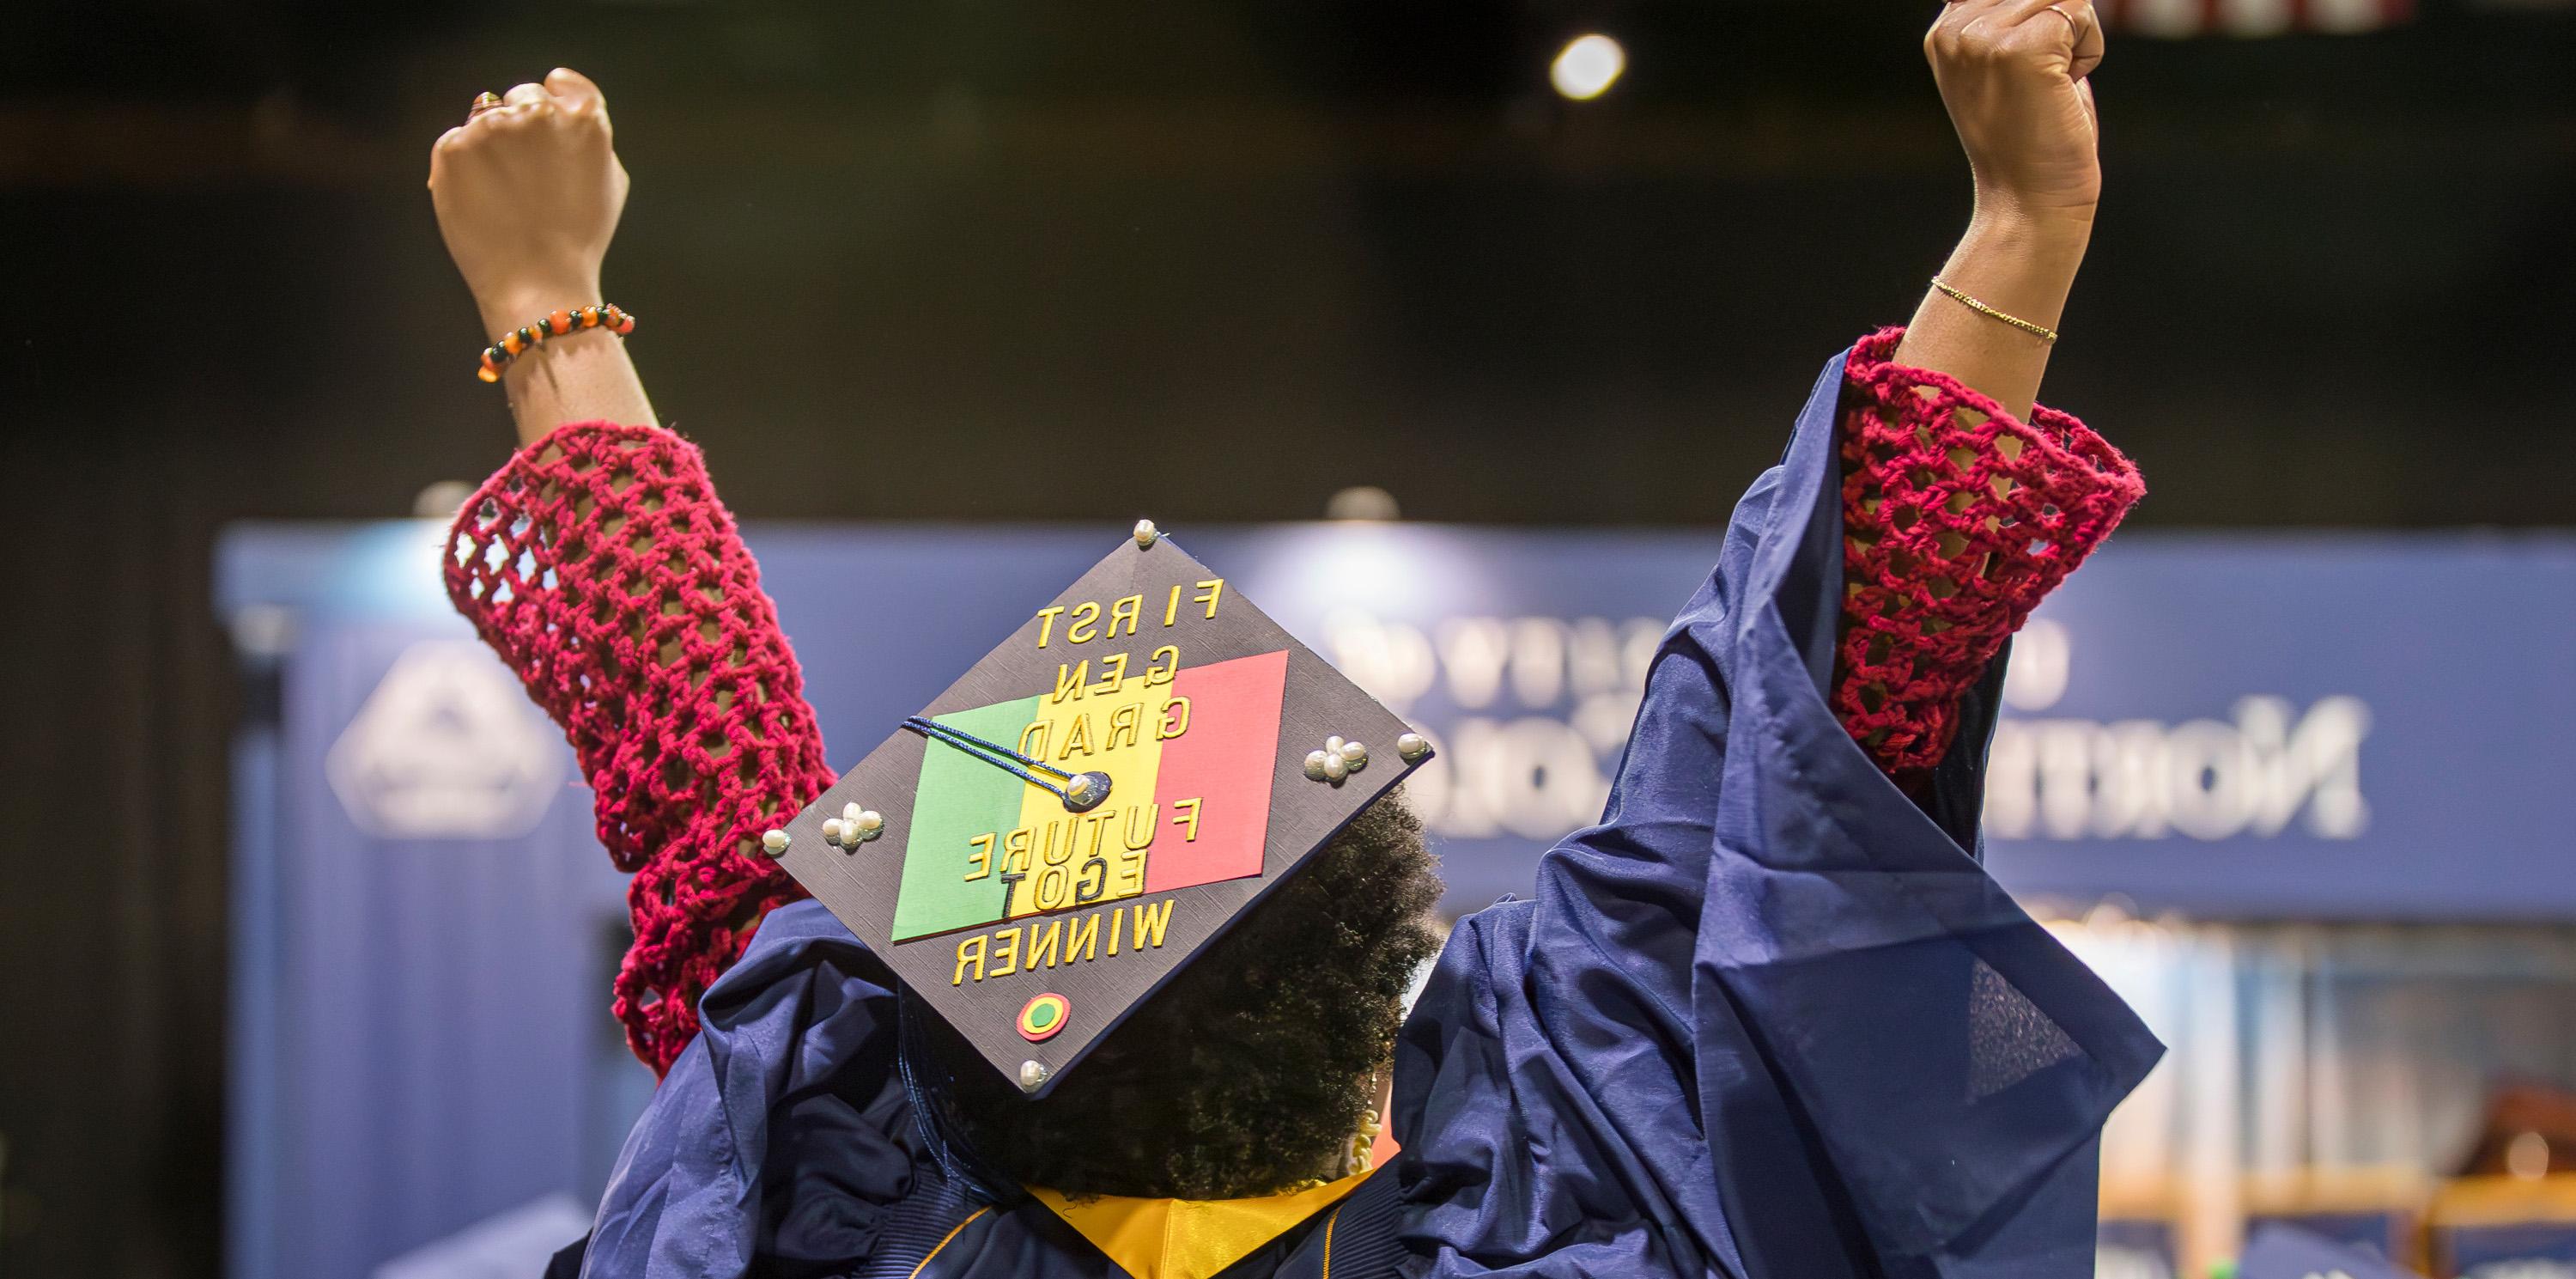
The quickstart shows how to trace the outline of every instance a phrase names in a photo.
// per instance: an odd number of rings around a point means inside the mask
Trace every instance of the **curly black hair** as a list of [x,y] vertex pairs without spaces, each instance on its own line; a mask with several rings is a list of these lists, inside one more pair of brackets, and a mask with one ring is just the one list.
[[1427,916],[1442,888],[1418,818],[1396,795],[1372,805],[1102,1042],[1042,1101],[1025,1098],[950,1031],[933,1037],[954,1104],[953,1119],[981,1159],[1002,1175],[1069,1194],[1220,1199],[1274,1193],[1308,1178],[1331,1175],[1374,1100],[1371,1084],[1390,1053],[1411,978],[1438,945]]

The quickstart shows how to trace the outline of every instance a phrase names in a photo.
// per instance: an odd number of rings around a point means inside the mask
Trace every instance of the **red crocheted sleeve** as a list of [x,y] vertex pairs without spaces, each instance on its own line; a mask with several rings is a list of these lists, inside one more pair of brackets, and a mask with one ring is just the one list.
[[1911,787],[1943,757],[1957,731],[1958,703],[2037,603],[2107,537],[2145,491],[2136,468],[2106,441],[2069,415],[2040,406],[2026,423],[1949,376],[1889,363],[1903,330],[1889,328],[1858,343],[1847,362],[1841,424],[1845,542],[1845,601],[1832,706],[1846,727],[1894,779]]
[[567,734],[595,798],[598,835],[618,869],[634,874],[628,894],[635,936],[614,984],[614,1008],[637,1055],[662,1073],[697,1032],[696,999],[736,956],[766,910],[804,895],[755,845],[759,834],[834,782],[795,661],[735,524],[716,496],[698,449],[663,429],[596,422],[567,425],[521,451],[469,501],[450,533],[445,573],[449,597]]

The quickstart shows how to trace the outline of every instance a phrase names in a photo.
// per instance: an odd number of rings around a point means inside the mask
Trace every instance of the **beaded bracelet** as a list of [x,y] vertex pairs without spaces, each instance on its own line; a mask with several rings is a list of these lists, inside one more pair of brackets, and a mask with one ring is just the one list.
[[477,377],[487,383],[499,381],[504,368],[521,353],[540,345],[549,337],[563,335],[577,330],[604,327],[621,336],[630,334],[636,326],[636,318],[611,303],[567,309],[557,309],[535,323],[510,332],[482,352]]

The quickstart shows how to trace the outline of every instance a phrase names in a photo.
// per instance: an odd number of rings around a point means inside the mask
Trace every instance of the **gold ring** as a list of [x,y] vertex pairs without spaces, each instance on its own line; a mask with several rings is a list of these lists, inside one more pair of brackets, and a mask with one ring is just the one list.
[[2083,36],[2083,27],[2072,15],[2067,13],[2058,4],[2051,4],[2046,8],[2069,23],[2071,36],[2080,46]]
[[468,118],[469,122],[484,113],[505,106],[505,100],[499,95],[485,90],[476,96],[469,110]]

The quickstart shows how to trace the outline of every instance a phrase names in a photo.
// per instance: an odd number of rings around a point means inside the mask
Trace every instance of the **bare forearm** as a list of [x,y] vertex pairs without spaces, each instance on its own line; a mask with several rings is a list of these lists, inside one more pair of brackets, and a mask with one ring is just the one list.
[[[2007,213],[1982,208],[1941,272],[1944,281],[1991,307],[2051,330],[2057,328],[2089,239],[2091,216]],[[1894,357],[1896,363],[1944,373],[1994,399],[2016,417],[2027,418],[2036,401],[2052,348],[2045,339],[1980,313],[1937,290],[1928,290]]]

